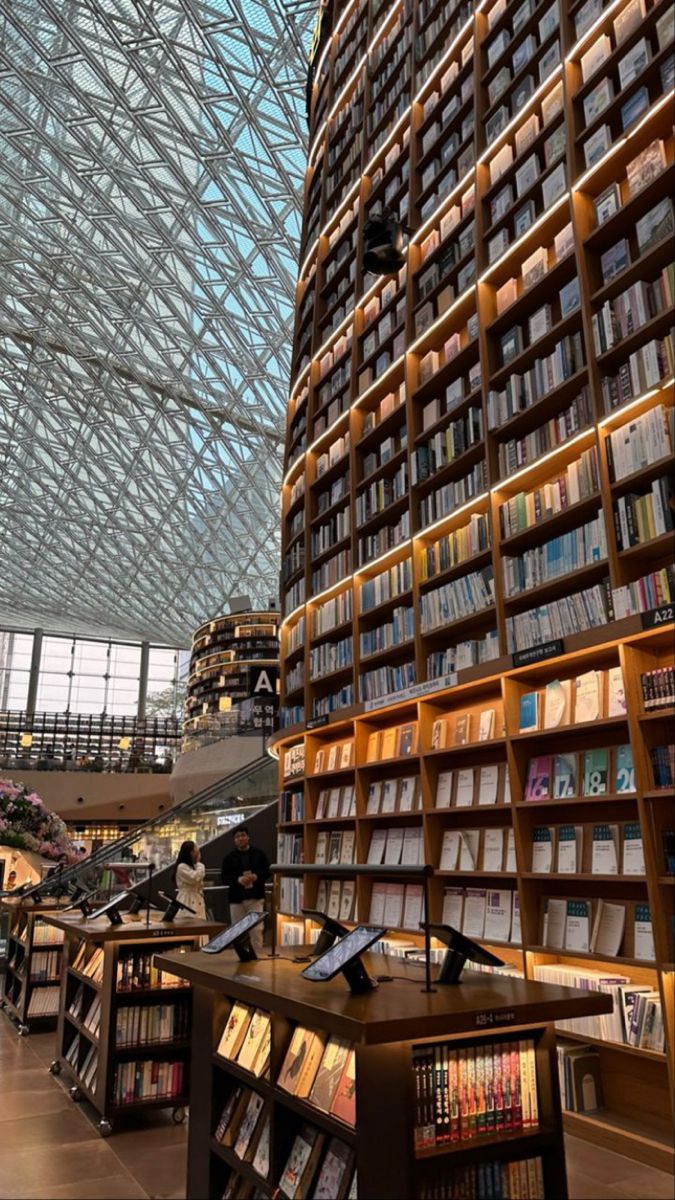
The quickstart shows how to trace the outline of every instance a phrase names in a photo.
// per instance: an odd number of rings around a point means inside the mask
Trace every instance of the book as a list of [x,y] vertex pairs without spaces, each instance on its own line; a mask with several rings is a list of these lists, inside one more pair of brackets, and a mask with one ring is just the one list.
[[555,844],[556,834],[555,827],[541,826],[535,828],[533,832],[532,853],[532,873],[551,873],[554,867]]
[[478,780],[478,806],[489,806],[497,804],[498,797],[499,775],[499,764],[492,764],[480,768]]
[[645,864],[643,843],[640,824],[636,822],[625,823],[623,830],[623,842],[621,871],[622,875],[639,876],[645,876]]
[[347,1196],[354,1159],[354,1152],[340,1140],[334,1137],[330,1141],[320,1168],[312,1194],[312,1200],[343,1200]]
[[557,869],[558,873],[576,875],[581,869],[583,846],[583,826],[561,825],[558,831],[558,842]]
[[483,741],[489,740],[494,736],[495,718],[495,709],[487,709],[480,712],[478,740]]
[[593,874],[617,875],[619,871],[619,826],[603,823],[594,825],[592,837],[592,864],[591,869]]
[[592,952],[602,956],[613,958],[619,954],[624,934],[626,910],[623,904],[614,904],[599,898],[597,905],[590,946]]
[[565,950],[585,953],[589,951],[591,930],[590,924],[591,918],[591,905],[589,901],[583,900],[566,900],[564,943]]
[[470,725],[470,713],[457,714],[454,731],[454,745],[461,745],[465,744],[469,741]]
[[237,1057],[237,1063],[244,1069],[248,1070],[257,1075],[261,1074],[267,1064],[262,1062],[265,1058],[265,1043],[269,1043],[270,1027],[270,1015],[260,1010],[255,1010],[249,1024],[248,1028]]
[[447,732],[448,724],[446,719],[442,718],[435,719],[432,727],[431,750],[437,750],[445,748],[447,741]]
[[527,802],[550,798],[551,772],[551,759],[547,756],[542,756],[530,760],[524,798]]
[[575,686],[575,723],[592,722],[598,719],[601,714],[601,687],[602,677],[599,671],[592,670],[576,678]]
[[636,904],[634,920],[634,957],[639,960],[653,962],[655,958],[655,949],[650,910],[648,905]]
[[304,1063],[308,1056],[310,1045],[314,1035],[303,1026],[299,1025],[294,1029],[289,1047],[286,1053],[277,1081],[277,1086],[290,1093],[295,1094]]
[[483,937],[490,942],[508,942],[511,934],[512,906],[512,892],[508,889],[501,890],[488,890],[486,897],[484,929]]
[[279,1192],[290,1200],[305,1200],[309,1195],[312,1181],[325,1140],[326,1135],[308,1124],[303,1124],[295,1137],[279,1183]]
[[446,809],[450,808],[452,804],[453,786],[453,770],[440,771],[438,776],[436,790],[436,809]]
[[237,1001],[232,1007],[218,1045],[217,1053],[225,1058],[236,1059],[253,1015],[253,1009]]
[[325,1112],[329,1113],[339,1085],[350,1048],[350,1043],[345,1039],[337,1037],[330,1037],[327,1043],[318,1069],[308,1097],[310,1102]]
[[523,694],[520,699],[520,732],[538,731],[539,727],[539,693],[535,691]]
[[473,805],[474,791],[474,768],[466,768],[456,771],[457,779],[455,801],[455,807],[469,807]]
[[356,1092],[355,1083],[356,1067],[355,1052],[353,1048],[348,1052],[341,1076],[330,1111],[332,1115],[349,1125],[354,1126],[356,1122]]
[[603,795],[607,793],[608,775],[608,751],[604,749],[585,751],[584,756],[584,796]]
[[614,790],[618,793],[632,793],[636,791],[635,780],[635,775],[632,752],[632,747],[628,744],[617,747],[615,751],[615,773]]
[[608,692],[607,717],[621,716],[625,716],[627,712],[625,689],[622,670],[620,666],[609,668],[608,675]]
[[577,794],[577,761],[575,753],[554,756],[553,798],[560,799],[572,797]]
[[548,729],[569,723],[571,712],[571,679],[549,681],[546,686],[544,696],[544,728]]
[[244,1159],[255,1133],[256,1127],[260,1119],[264,1104],[263,1097],[253,1090],[250,1094],[248,1102],[238,1130],[236,1141],[233,1146],[234,1153],[240,1158]]

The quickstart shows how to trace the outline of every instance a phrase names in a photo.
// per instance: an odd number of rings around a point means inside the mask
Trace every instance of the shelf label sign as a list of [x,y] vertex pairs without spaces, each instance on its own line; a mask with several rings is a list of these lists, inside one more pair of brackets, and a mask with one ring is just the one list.
[[540,662],[563,654],[564,650],[563,640],[558,638],[537,646],[530,647],[524,650],[514,652],[513,657],[513,666],[516,668]]
[[366,701],[364,705],[364,711],[368,712],[405,701],[425,696],[454,686],[457,682],[457,674],[453,673],[434,680],[413,685],[405,689]]
[[664,625],[671,623],[675,620],[675,607],[672,603],[662,605],[647,612],[641,613],[641,625],[644,630],[659,628]]
[[307,721],[305,725],[306,730],[309,731],[320,728],[328,724],[329,718],[328,714],[323,714]]
[[514,1023],[516,1019],[516,1014],[514,1010],[502,1010],[490,1012],[486,1011],[475,1014],[475,1025],[479,1028],[492,1028]]

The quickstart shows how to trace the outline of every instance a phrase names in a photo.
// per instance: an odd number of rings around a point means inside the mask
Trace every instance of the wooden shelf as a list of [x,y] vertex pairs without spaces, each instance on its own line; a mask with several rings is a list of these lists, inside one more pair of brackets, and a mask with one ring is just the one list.
[[[672,533],[621,551],[613,518],[617,500],[669,473],[670,458],[644,465],[619,481],[610,479],[607,436],[661,404],[673,405],[673,378],[646,385],[610,412],[606,381],[651,339],[665,336],[670,317],[663,311],[602,354],[596,350],[592,316],[639,280],[654,280],[673,255],[666,235],[640,253],[635,225],[675,190],[675,144],[659,71],[673,46],[656,47],[654,28],[668,1],[658,0],[619,45],[612,27],[629,0],[605,7],[595,26],[577,39],[573,21],[584,0],[562,0],[557,27],[540,36],[551,2],[539,0],[526,15],[516,0],[463,15],[448,12],[443,4],[411,0],[406,17],[413,39],[407,51],[396,37],[381,64],[356,50],[337,90],[330,69],[309,104],[314,152],[306,187],[306,214],[320,212],[322,239],[313,214],[304,220],[303,242],[320,288],[338,243],[328,249],[326,235],[357,201],[353,248],[327,292],[355,265],[350,379],[340,391],[339,433],[350,432],[349,452],[321,483],[313,481],[314,449],[292,469],[309,473],[300,535],[283,517],[282,544],[304,538],[308,612],[313,602],[311,533],[320,522],[314,508],[317,492],[349,471],[348,489],[327,514],[351,506],[351,569],[329,593],[352,591],[352,618],[322,640],[353,636],[354,667],[286,694],[312,713],[314,700],[358,679],[363,673],[411,662],[416,685],[365,704],[362,700],[327,716],[329,735],[354,737],[355,767],[348,772],[286,781],[305,792],[307,817],[314,811],[317,789],[355,783],[358,813],[352,820],[305,821],[305,856],[311,855],[319,827],[353,828],[358,857],[364,859],[374,829],[421,824],[428,861],[438,863],[446,829],[511,827],[520,869],[514,874],[437,872],[428,880],[430,915],[441,921],[444,889],[451,886],[518,890],[522,931],[521,964],[527,975],[537,956],[593,968],[598,959],[542,950],[538,906],[546,891],[650,907],[657,961],[650,965],[631,958],[633,944],[627,924],[626,955],[597,969],[615,968],[656,987],[673,1015],[671,927],[675,882],[666,874],[661,838],[675,795],[672,788],[655,789],[649,749],[670,740],[675,708],[643,712],[641,672],[674,663],[675,623],[652,630],[646,613],[585,627],[598,613],[572,620],[569,597],[623,587],[670,563]],[[530,873],[532,832],[538,822],[640,823],[647,877]],[[627,715],[520,734],[518,705],[523,692],[611,666],[622,668]],[[675,1089],[675,1040],[669,1027],[666,1058],[639,1050],[600,1049],[606,1067],[605,1103],[634,1115],[639,1130],[672,1112]],[[615,787],[615,751],[622,745],[632,749],[634,791],[525,801],[531,759],[604,748],[611,752],[607,787]],[[379,97],[389,109],[408,66],[412,82],[395,129],[373,154],[371,130],[341,205],[326,195],[327,151],[350,96],[363,86],[363,112],[371,112]],[[356,526],[356,497],[371,483],[379,483],[407,463],[410,481],[414,454],[457,422],[466,422],[469,408],[481,409],[482,437],[361,527]],[[608,550],[602,562],[579,558],[577,568],[507,596],[507,561],[582,527],[597,515],[605,524]],[[537,522],[501,537],[500,506],[522,493],[563,482],[573,496],[572,467],[587,450],[597,454],[598,490],[555,512],[552,501]],[[364,223],[386,200],[411,232],[407,234],[404,275],[372,277],[363,265]],[[441,711],[474,711],[490,694],[501,701],[506,735],[490,741],[430,751],[433,722]],[[507,770],[512,804],[434,809],[440,771],[476,770],[497,766],[500,800]],[[609,106],[586,123],[583,100],[647,32],[652,54],[642,73],[614,95]],[[360,384],[358,364],[365,336],[392,312],[405,335],[397,339],[397,357],[370,385]],[[418,775],[422,811],[368,815],[365,811],[370,782]],[[417,720],[419,749],[411,756],[366,763],[369,732]],[[361,656],[361,635],[387,622],[396,607],[413,609],[412,639],[405,644]],[[640,1159],[642,1142],[626,1118],[587,1119],[583,1135]],[[361,613],[360,584],[405,560],[411,570],[403,593]],[[630,196],[626,168],[657,138],[664,144],[666,167]],[[399,543],[359,567],[359,538],[395,523],[406,513],[409,525]],[[376,13],[371,0],[358,27],[373,52],[375,29],[385,35],[401,9],[389,0]],[[312,371],[291,377],[291,396],[308,381],[307,436],[327,407]],[[611,54],[592,79],[581,80],[580,58],[604,32],[613,40]],[[429,594],[447,587],[449,610],[466,614],[428,629],[422,622]],[[425,579],[426,550],[450,534],[453,565]],[[607,122],[613,140],[609,151],[587,171],[582,146]],[[493,603],[479,610],[468,591],[467,576],[489,571]],[[624,131],[621,108],[644,85],[649,90],[649,110]],[[633,260],[611,279],[601,256],[625,237]],[[549,365],[542,360],[569,335],[580,335],[582,355]],[[510,386],[510,406],[530,403],[497,426],[491,393]],[[599,225],[594,201],[612,184],[620,190],[618,209]],[[373,879],[358,874],[355,919],[368,921]],[[546,272],[524,289],[524,261],[540,248],[547,252]],[[517,325],[522,329],[522,350],[503,365],[500,339]],[[296,308],[296,346],[306,335],[311,319],[302,286]],[[529,317],[548,303],[551,327],[531,343]],[[544,206],[545,182],[564,163],[566,189]],[[363,326],[365,304],[386,287],[393,292],[380,314]],[[440,489],[465,478],[475,497],[448,510],[454,498]],[[578,278],[579,306],[564,316],[558,292]],[[337,13],[324,18],[328,62],[338,52]],[[306,735],[301,722],[273,737],[274,752]],[[486,122],[505,104],[505,127],[486,146]],[[513,68],[512,55],[533,34],[537,46],[530,58]],[[364,416],[396,403],[386,417],[363,437]],[[435,492],[438,518],[421,527],[421,505]],[[442,679],[431,678],[454,654],[468,665]],[[561,54],[539,79],[538,63],[558,39]],[[507,63],[511,76],[500,97],[486,91]],[[486,49],[502,30],[510,42],[490,64]],[[513,94],[529,74],[533,89],[514,109]],[[466,145],[474,155],[454,180],[450,173]],[[655,1098],[652,1112],[635,1082],[644,1076]],[[433,47],[414,42],[438,18]],[[319,303],[312,330],[314,348],[326,318]],[[496,158],[508,144],[513,156],[498,178]],[[477,514],[487,545],[472,557],[466,546],[478,543]],[[394,350],[391,333],[364,362]],[[435,318],[419,333],[422,309],[432,303]],[[487,245],[502,230],[510,240],[497,253]],[[421,940],[408,930],[389,930],[393,939]],[[514,618],[519,618],[518,653],[512,654]],[[570,224],[572,242],[553,244]],[[631,391],[638,377],[638,357],[631,362]],[[554,89],[560,93],[560,109],[548,108]],[[558,641],[549,632],[558,627],[572,630]],[[558,1182],[548,1178],[544,1190],[553,1197]],[[427,270],[428,294],[420,295],[420,279]],[[473,87],[461,97],[462,86],[473,71]],[[389,118],[383,108],[377,128],[386,129]],[[303,876],[314,896],[315,875]],[[563,133],[564,153],[552,157]],[[537,170],[521,171],[533,155]],[[368,478],[359,477],[370,454]]]

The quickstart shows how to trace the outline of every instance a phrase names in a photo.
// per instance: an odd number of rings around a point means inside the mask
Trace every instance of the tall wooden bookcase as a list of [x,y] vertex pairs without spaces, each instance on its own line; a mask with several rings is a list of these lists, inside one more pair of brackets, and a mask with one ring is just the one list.
[[[355,829],[358,862],[366,861],[373,826],[422,824],[426,861],[433,866],[431,917],[439,920],[447,885],[514,888],[520,900],[521,938],[502,954],[531,977],[540,961],[617,970],[659,992],[668,1026],[665,1054],[603,1041],[600,1049],[606,1109],[594,1115],[567,1114],[568,1128],[622,1152],[673,1169],[670,1102],[675,1074],[674,887],[666,868],[663,837],[672,829],[673,775],[658,773],[652,751],[672,745],[673,703],[646,709],[641,674],[673,663],[673,534],[636,511],[655,482],[672,472],[673,352],[670,303],[642,315],[633,295],[617,301],[635,283],[655,284],[673,259],[672,209],[651,222],[655,208],[673,192],[675,160],[672,120],[673,27],[665,1],[485,0],[481,3],[354,0],[326,7],[310,80],[310,132],[282,500],[281,650],[284,729],[277,739],[282,790],[296,793],[292,809],[283,801],[281,831],[301,836],[305,861],[313,861],[319,830]],[[654,928],[655,960],[638,960],[625,940],[620,958],[607,962],[550,950],[542,945],[542,902],[555,896],[647,904]],[[532,832],[539,823],[639,821],[644,845],[645,877],[537,876],[532,873]],[[628,708],[622,716],[535,733],[520,732],[520,695],[555,680],[621,666]],[[636,790],[537,802],[525,800],[529,765],[534,756],[630,745]],[[442,834],[448,827],[513,827],[517,867],[509,875],[449,879],[438,872]],[[509,770],[511,805],[437,812],[435,793],[439,770],[490,764]],[[363,269],[364,226],[384,206],[410,230],[403,268],[388,277],[369,275]],[[498,703],[503,707],[503,725],[487,743],[432,750],[434,718]],[[421,778],[422,812],[383,816],[366,814],[369,782],[414,772]],[[418,721],[419,745],[404,761],[367,762],[368,736],[374,729]],[[357,815],[316,821],[318,792],[354,782]],[[353,764],[330,775],[315,773],[317,750],[354,737]],[[358,878],[356,917],[369,919],[372,885]],[[633,323],[605,328],[609,305],[629,305]],[[305,745],[294,778],[283,777],[286,752]],[[647,423],[660,431],[640,458],[634,448]],[[304,903],[316,902],[316,877],[306,877]],[[552,542],[586,528],[575,542]]]

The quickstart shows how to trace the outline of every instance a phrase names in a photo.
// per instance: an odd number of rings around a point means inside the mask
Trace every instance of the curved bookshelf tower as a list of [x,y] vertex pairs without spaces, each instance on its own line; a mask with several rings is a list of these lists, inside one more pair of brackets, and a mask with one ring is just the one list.
[[[279,662],[279,612],[275,610],[248,610],[217,617],[201,625],[193,635],[189,676],[186,690],[183,750],[194,748],[213,736],[231,711],[240,709],[244,702],[255,699],[256,684],[262,670],[267,669],[270,685],[274,690],[277,685]],[[277,704],[276,694],[263,691],[259,697]],[[272,725],[273,716],[266,724]]]
[[[279,884],[281,939],[307,940],[300,904],[351,920],[382,921],[399,953],[420,941],[421,881],[387,879],[385,866],[431,864],[430,918],[461,926],[529,977],[614,981],[614,1022],[561,1032],[565,1062],[576,1041],[597,1049],[604,1109],[567,1114],[570,1131],[672,1170],[669,1120],[674,1047],[673,658],[673,312],[673,21],[665,0],[488,0],[476,6],[454,0],[353,1],[328,7],[312,70],[309,148],[282,501],[282,730],[276,739],[281,779],[279,860],[292,867]],[[409,231],[404,265],[396,276],[366,275],[363,268],[364,223],[386,206]],[[633,1029],[627,996],[643,988]],[[350,862],[374,867],[348,879]],[[325,864],[325,873],[303,872],[302,864]]]

